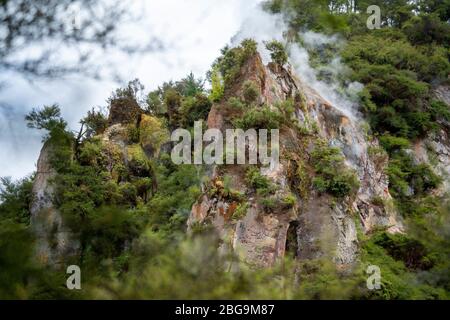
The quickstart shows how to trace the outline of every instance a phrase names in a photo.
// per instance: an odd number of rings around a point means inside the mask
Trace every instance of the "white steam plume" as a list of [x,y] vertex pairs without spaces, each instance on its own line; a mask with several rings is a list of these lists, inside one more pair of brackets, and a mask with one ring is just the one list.
[[342,44],[344,40],[340,39],[338,35],[330,36],[310,31],[300,33],[299,36],[303,41],[304,47],[297,43],[287,43],[285,35],[288,30],[288,27],[282,15],[278,14],[270,14],[263,10],[260,3],[248,11],[248,15],[239,32],[232,38],[231,43],[233,46],[237,45],[244,39],[251,38],[258,42],[258,49],[262,57],[264,63],[270,62],[270,54],[265,48],[264,41],[277,40],[287,45],[288,49],[289,61],[298,76],[325,99],[347,116],[351,118],[359,118],[357,108],[357,93],[362,90],[363,85],[356,82],[346,84],[344,88],[336,80],[338,76],[348,73],[348,69],[341,61],[339,57],[335,58],[328,64],[321,67],[320,71],[325,71],[331,75],[331,83],[322,81],[318,79],[318,74],[319,70],[315,69],[311,66],[309,53],[307,49],[316,49],[328,44],[337,45]]

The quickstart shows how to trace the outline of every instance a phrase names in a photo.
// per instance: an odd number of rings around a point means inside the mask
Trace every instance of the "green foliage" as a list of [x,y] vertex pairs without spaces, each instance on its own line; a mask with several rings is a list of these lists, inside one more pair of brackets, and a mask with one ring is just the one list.
[[105,114],[100,110],[95,110],[93,107],[87,114],[80,122],[86,127],[86,132],[85,134],[87,138],[91,138],[95,135],[103,133],[105,129],[106,129],[108,124],[108,120]]
[[391,152],[410,147],[410,143],[407,139],[399,137],[392,136],[388,134],[381,136],[379,140],[381,145],[389,152]]
[[187,97],[194,97],[196,96],[204,93],[204,80],[195,78],[194,74],[192,72],[189,74],[184,78],[179,81],[177,81],[175,85],[176,89],[182,96]]
[[[132,271],[121,281],[116,281],[112,283],[102,283],[92,291],[93,295],[98,298],[145,299],[180,299],[184,298],[201,299],[209,299],[265,297],[274,296],[283,297],[283,286],[276,281],[276,275],[283,274],[281,268],[271,271],[259,271],[257,277],[253,276],[254,272],[244,267],[235,272],[227,272],[231,261],[226,260],[231,254],[227,254],[225,258],[218,254],[216,247],[218,239],[213,236],[200,236],[185,240],[176,246],[172,246],[161,238],[159,234],[151,232],[145,232],[135,247],[136,257],[132,262]],[[154,257],[146,260],[145,257]]]
[[[429,112],[424,106],[428,103],[429,93],[427,81],[444,78],[450,69],[450,65],[444,51],[437,47],[416,47],[412,45],[399,33],[380,30],[376,33],[368,35],[354,37],[342,52],[345,61],[349,63],[354,71],[352,79],[363,83],[368,91],[365,99],[366,109],[369,114],[372,126],[376,132],[384,133],[386,131],[403,137],[412,138],[422,135],[436,128]],[[377,105],[376,109],[371,103]]]
[[267,129],[267,130],[280,128],[281,123],[282,125],[283,118],[278,110],[273,110],[268,106],[262,106],[264,107],[253,108],[249,109],[242,117],[234,120],[233,123],[236,128],[240,128],[245,130],[250,129]]
[[102,152],[103,150],[101,142],[99,139],[91,139],[84,142],[80,149],[80,153],[78,159],[78,160],[82,165],[86,165],[97,166],[105,164],[106,160]]
[[387,253],[395,259],[403,262],[408,269],[418,269],[425,270],[430,269],[433,265],[433,258],[427,256],[427,252],[425,246],[417,240],[411,239],[401,234],[389,234],[384,232],[375,236],[370,240],[374,243],[384,248]]
[[2,177],[0,180],[0,219],[11,219],[18,223],[29,224],[30,218],[30,214],[29,210],[33,197],[32,193],[33,177],[28,177],[18,181],[14,181],[8,177]]
[[247,104],[250,104],[254,102],[258,99],[260,92],[259,88],[257,86],[253,81],[248,80],[243,83],[243,95],[244,99]]
[[148,157],[158,157],[162,145],[170,140],[169,133],[167,128],[167,124],[165,119],[154,116],[148,115],[142,115],[139,124],[139,142]]
[[450,108],[448,105],[441,101],[437,100],[433,100],[430,105],[430,112],[432,117],[434,121],[438,122],[441,121],[445,121],[450,122]]
[[137,237],[143,226],[143,219],[139,210],[132,211],[121,208],[105,206],[97,208],[89,218],[90,219],[82,224],[80,237],[84,250],[83,254],[85,259],[83,269],[86,273],[85,275],[88,279],[91,277],[102,275],[103,271],[96,265],[96,261],[101,261],[104,259],[116,259],[122,254],[124,243],[128,242]]
[[128,160],[129,158],[128,166],[130,174],[137,177],[143,177],[150,176],[152,171],[152,163],[147,157],[143,149],[140,144],[135,144],[128,146]]
[[33,234],[30,229],[26,226],[27,222],[20,219],[16,219],[13,215],[7,216],[5,210],[12,209],[12,201],[18,202],[15,206],[22,205],[20,197],[13,200],[14,195],[10,195],[6,201],[10,204],[4,206],[3,202],[0,206],[0,248],[0,299],[4,300],[9,299],[70,299],[79,298],[79,294],[70,291],[65,288],[65,275],[58,274],[53,272],[47,268],[37,264],[35,259],[34,240]]
[[153,187],[153,183],[152,179],[148,177],[143,177],[145,178],[138,178],[133,181],[133,185],[135,186],[137,194],[138,197],[142,198],[145,202],[148,200],[149,194]]
[[88,166],[82,166],[74,163],[71,167],[67,168],[65,172],[60,174],[55,178],[56,188],[56,195],[55,200],[62,213],[66,215],[71,220],[75,219],[75,226],[82,219],[88,217],[94,212],[96,208],[110,201],[118,200],[110,192],[106,183],[108,178],[107,174],[94,167]]
[[224,85],[222,79],[222,75],[221,77],[219,70],[218,72],[218,67],[213,67],[213,69],[211,75],[211,91],[209,97],[210,101],[217,102],[221,100],[223,96],[224,92]]
[[388,253],[383,247],[378,245],[372,240],[368,240],[363,243],[361,251],[363,266],[376,265],[380,267],[381,275],[381,289],[371,291],[367,293],[367,298],[376,299],[434,299],[445,298],[445,292],[440,288],[434,288],[422,282],[418,282],[413,273],[406,268],[403,261],[394,259]]
[[138,126],[137,128],[135,124],[128,124],[126,128],[126,135],[129,143],[138,143],[140,140],[140,132]]
[[50,106],[45,106],[41,109],[33,109],[25,118],[28,127],[31,128],[40,129],[38,130],[44,129],[48,131],[51,131],[57,127],[61,128],[65,128],[66,122],[61,118],[61,114],[60,109],[58,105],[54,105]]
[[311,160],[317,175],[313,180],[313,186],[320,192],[327,192],[337,197],[344,197],[356,193],[359,188],[359,181],[355,173],[346,167],[343,156],[338,148],[328,147],[324,142],[319,142],[316,146],[311,155]]
[[285,205],[289,207],[294,207],[296,203],[296,198],[293,194],[289,194],[282,199],[284,200],[282,200]]
[[189,212],[194,202],[200,196],[200,190],[199,188],[201,176],[201,169],[197,168],[193,165],[174,165],[171,160],[169,155],[164,154],[161,159],[156,168],[158,182],[158,192],[149,201],[147,205],[150,214],[149,220],[153,229],[163,231],[167,236],[172,237],[176,233],[184,230]]
[[64,131],[67,125],[66,121],[62,118],[59,106],[55,104],[51,106],[45,106],[41,109],[35,109],[33,108],[31,112],[25,116],[25,118],[28,127],[40,130],[44,129],[44,130],[48,131],[48,135],[44,136],[44,141],[49,139],[53,134],[57,134],[62,131]]
[[212,104],[208,97],[202,94],[198,94],[195,96],[189,96],[184,99],[180,108],[180,125],[184,128],[193,127],[194,121],[205,120],[207,117],[211,108]]
[[[194,97],[198,95],[205,94],[204,83],[203,79],[197,79],[191,72],[187,77],[175,82],[166,82],[155,90],[150,92],[147,96],[147,113],[158,116],[165,115],[169,112],[172,112],[180,106],[179,98],[184,97]],[[170,106],[171,110],[167,110]]]
[[276,198],[274,197],[265,197],[260,200],[260,203],[265,211],[268,212],[272,212],[278,207],[278,203]]
[[227,102],[228,104],[233,110],[242,111],[246,108],[246,106],[240,99],[235,97],[231,97]]
[[440,20],[436,14],[424,14],[426,15],[416,16],[412,18],[404,24],[402,29],[405,34],[410,42],[415,45],[425,45],[435,43],[439,45],[443,45],[447,46],[450,42],[450,26],[444,21]]
[[388,166],[387,171],[389,177],[391,193],[397,198],[406,200],[411,197],[416,197],[421,196],[438,187],[441,182],[441,180],[431,169],[428,165],[423,163],[419,164],[416,164],[409,154],[404,151],[394,153]]
[[281,42],[274,40],[267,42],[265,44],[266,49],[270,51],[272,61],[277,64],[281,66],[282,66],[287,63],[288,59],[288,56],[285,50],[284,46]]
[[116,100],[126,100],[133,101],[137,102],[139,93],[143,91],[144,87],[137,78],[128,83],[126,87],[116,89],[108,100],[109,105],[110,104]]
[[244,39],[240,45],[234,48],[225,47],[221,50],[222,56],[217,59],[214,63],[212,67],[213,73],[217,71],[221,74],[220,75],[224,82],[224,87],[227,88],[232,85],[233,82],[240,72],[241,68],[244,64],[250,57],[254,56],[257,51],[257,44],[254,40],[248,39]]
[[[293,123],[291,122],[297,123],[297,121],[294,116],[295,108],[295,104],[293,99],[288,99],[280,103],[276,104],[276,106],[279,112],[282,116],[283,120],[284,123],[288,124]],[[307,123],[309,123],[309,120],[306,120]],[[296,127],[300,128],[300,125]]]
[[210,110],[212,101],[220,100],[224,90],[219,88],[220,93],[216,91],[216,84],[220,86],[220,82],[219,78],[213,78],[218,80],[218,83],[214,81],[212,91],[208,98],[204,86],[204,81],[201,79],[196,79],[191,72],[186,78],[176,82],[167,82],[157,89],[149,93],[147,97],[147,112],[154,116],[163,116],[167,118],[169,127],[173,128],[179,126],[188,127],[192,126],[194,121],[201,119],[205,119]]
[[35,271],[31,263],[30,257],[32,252],[32,246],[30,245],[32,237],[29,231],[22,225],[10,223],[2,218],[0,221],[0,264],[2,267],[0,270],[0,298],[5,299],[9,299],[26,298],[25,294],[26,282],[26,277],[32,275]]
[[124,184],[119,185],[119,192],[121,195],[122,200],[122,204],[128,204],[132,206],[136,206],[137,192],[137,187],[132,184],[128,182],[122,183]]

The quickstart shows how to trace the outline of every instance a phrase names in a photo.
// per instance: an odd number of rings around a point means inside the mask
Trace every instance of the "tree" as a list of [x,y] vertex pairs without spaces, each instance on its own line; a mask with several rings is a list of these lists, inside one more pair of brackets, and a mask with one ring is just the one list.
[[[96,134],[102,133],[106,129],[108,124],[108,120],[105,114],[102,110],[97,110],[92,108],[87,114],[80,122],[82,126],[79,132],[82,132],[82,136],[87,136],[85,137],[90,138]],[[86,127],[84,132],[83,127]]]
[[272,61],[282,66],[287,63],[288,59],[288,56],[282,43],[278,41],[274,40],[273,41],[267,42],[265,44],[266,48],[271,52],[271,57]]
[[403,30],[412,44],[419,45],[424,45],[434,43],[441,45],[448,46],[450,42],[450,25],[446,22],[440,20],[436,14],[429,14],[425,15],[414,17],[404,24]]
[[30,215],[29,207],[32,200],[32,193],[33,177],[28,177],[18,181],[14,181],[8,177],[0,177],[0,220],[10,218],[16,222],[28,224],[29,223]]
[[37,109],[33,108],[29,114],[25,116],[25,119],[28,127],[40,130],[42,129],[46,130],[50,132],[56,129],[60,129],[64,130],[67,125],[66,121],[61,117],[60,107],[55,104],[50,106],[44,106],[43,109]]
[[182,79],[182,80],[176,82],[176,88],[179,93],[186,97],[191,96],[189,97],[193,97],[204,92],[204,80],[200,79],[196,79],[193,73],[191,72],[187,77]]
[[438,15],[442,21],[447,22],[450,18],[450,0],[418,0],[418,6],[420,10],[420,12],[425,13],[434,13]]
[[116,90],[108,100],[109,104],[110,103],[115,100],[122,99],[129,99],[134,100],[139,103],[139,94],[144,90],[144,86],[140,83],[139,79],[135,79],[131,81],[130,81],[126,87],[117,89]]

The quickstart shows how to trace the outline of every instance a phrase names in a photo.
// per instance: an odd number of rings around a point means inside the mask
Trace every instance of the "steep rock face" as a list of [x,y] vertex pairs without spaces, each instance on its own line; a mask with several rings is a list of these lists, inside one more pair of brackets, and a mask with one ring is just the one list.
[[[413,147],[413,153],[417,162],[422,163],[428,163],[438,176],[440,176],[443,180],[442,186],[438,191],[438,193],[442,194],[450,191],[450,123],[443,120],[440,120],[443,128],[436,132],[430,134],[426,137],[417,141],[416,142]],[[439,86],[434,91],[434,96],[439,100],[445,103],[450,108],[450,86]]]
[[[76,259],[80,252],[80,244],[77,235],[70,231],[63,217],[54,204],[55,187],[53,181],[57,174],[51,165],[52,146],[48,141],[42,148],[37,165],[37,171],[33,186],[33,200],[30,207],[31,217],[31,225],[36,238],[36,253],[40,262],[56,268],[66,266],[68,262]],[[168,139],[168,134],[160,120],[153,117],[139,113],[135,114],[135,118],[130,118],[123,123],[117,123],[110,126],[100,135],[95,138],[100,138],[102,149],[102,155],[105,160],[105,168],[111,174],[111,178],[117,181],[121,180],[121,169],[125,168],[132,175],[140,175],[153,178],[152,193],[156,188],[156,180],[153,175],[153,171],[144,164],[145,160],[157,156],[161,147]],[[135,126],[140,130],[139,141],[130,141],[129,128]],[[116,119],[114,115],[111,117]]]
[[[280,128],[280,164],[278,168],[261,167],[259,171],[277,185],[277,197],[281,198],[287,194],[294,193],[297,199],[296,204],[292,207],[279,206],[274,210],[267,212],[255,198],[249,196],[245,215],[237,219],[232,219],[236,204],[233,199],[228,199],[221,195],[205,193],[194,205],[188,223],[189,227],[196,223],[212,223],[221,235],[225,245],[231,247],[247,261],[259,266],[271,266],[280,257],[284,256],[287,243],[288,229],[294,229],[296,236],[296,256],[300,259],[316,258],[325,255],[331,256],[338,265],[347,266],[354,262],[358,251],[357,224],[361,224],[363,230],[368,233],[374,228],[383,227],[392,232],[401,232],[403,227],[394,210],[388,205],[391,200],[388,188],[388,179],[384,172],[388,157],[371,157],[369,150],[378,147],[377,140],[368,141],[357,119],[333,106],[307,85],[293,75],[292,71],[271,63],[265,67],[258,53],[246,62],[232,87],[225,91],[223,100],[213,106],[208,118],[208,127],[223,130],[233,127],[230,119],[235,116],[234,111],[227,106],[227,99],[233,96],[243,97],[242,83],[249,80],[256,84],[260,92],[259,105],[267,104],[273,108],[275,104],[291,99],[295,102],[295,110],[293,119],[308,130],[316,132],[309,137],[302,136],[290,128]],[[338,201],[327,195],[322,195],[313,190],[308,190],[307,194],[300,192],[299,182],[291,178],[295,160],[308,159],[315,143],[319,138],[340,149],[345,158],[346,165],[356,170],[360,183],[360,187],[355,197],[347,197]],[[231,188],[243,194],[252,195],[244,181],[245,169],[237,165],[226,165],[213,169],[211,177],[212,181],[219,180],[225,175],[231,176]],[[375,198],[384,200],[376,203]]]
[[71,231],[67,228],[59,211],[54,207],[53,202],[54,188],[52,184],[52,180],[56,174],[50,163],[51,149],[51,145],[47,142],[42,149],[38,160],[36,176],[33,185],[33,200],[30,207],[31,219],[31,225],[36,237],[36,253],[39,261],[45,264],[56,267],[63,266],[71,257],[76,257],[79,251],[79,243],[75,238]]

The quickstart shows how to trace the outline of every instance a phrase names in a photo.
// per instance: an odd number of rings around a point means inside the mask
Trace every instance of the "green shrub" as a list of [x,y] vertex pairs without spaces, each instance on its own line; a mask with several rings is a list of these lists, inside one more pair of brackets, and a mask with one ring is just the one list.
[[419,164],[415,164],[411,156],[405,152],[401,151],[393,155],[391,160],[388,165],[387,172],[389,176],[390,188],[391,192],[395,197],[402,198],[407,198],[413,196],[417,197],[423,195],[439,186],[441,182],[441,180],[432,170],[428,165],[423,163]]
[[221,100],[223,96],[224,92],[224,86],[223,82],[222,77],[219,72],[217,67],[213,67],[211,74],[211,91],[209,97],[210,101],[217,102]]
[[450,42],[450,26],[445,22],[440,20],[436,14],[427,14],[423,15],[414,17],[404,24],[402,29],[410,41],[412,43],[416,45],[424,45],[432,43],[436,43],[442,45],[448,45]]
[[148,200],[150,191],[151,191],[153,186],[153,182],[151,178],[146,177],[144,178],[140,178],[132,182],[135,187],[137,196],[141,197],[145,202]]
[[281,114],[283,115],[286,122],[292,121],[292,117],[295,111],[295,105],[293,99],[290,98],[276,105]]
[[388,134],[385,135],[380,137],[379,140],[381,145],[389,152],[391,152],[410,147],[410,143],[407,139],[399,137],[392,136]]
[[364,110],[370,118],[370,122],[375,132],[382,134],[388,131],[391,135],[409,138],[414,138],[422,136],[436,128],[436,122],[432,114],[429,100],[430,96],[429,83],[438,79],[444,79],[450,70],[450,64],[445,56],[445,49],[435,46],[421,47],[411,45],[398,30],[391,29],[354,37],[344,49],[342,53],[344,60],[353,70],[352,79],[365,84],[365,89],[361,97],[364,105]]
[[180,125],[185,128],[188,127],[193,127],[195,121],[206,120],[212,105],[211,101],[205,95],[201,94],[197,94],[196,96],[189,96],[183,99],[180,109]]
[[244,99],[247,104],[250,104],[254,102],[258,99],[260,93],[259,89],[255,83],[255,82],[248,80],[243,83],[243,95]]
[[228,104],[232,109],[240,111],[244,110],[246,107],[246,105],[239,99],[235,97],[231,97],[228,101]]
[[381,207],[384,207],[385,203],[385,201],[382,197],[378,196],[374,196],[373,198],[372,196],[371,202],[373,205]]
[[272,40],[274,41],[266,42],[265,44],[266,48],[271,52],[271,57],[272,61],[282,66],[287,63],[288,59],[288,56],[282,43],[278,42],[280,41]]
[[232,220],[239,220],[243,218],[247,213],[249,207],[248,203],[240,203],[236,208],[232,216]]
[[121,204],[134,206],[136,205],[137,195],[138,194],[136,186],[128,182],[122,183],[124,184],[119,185],[119,191],[123,199]]
[[232,186],[232,177],[227,175],[226,174],[223,178],[223,187],[221,191],[222,195],[226,198],[233,200],[239,201],[243,200],[244,196],[244,194],[236,190],[233,190],[231,186]]
[[93,107],[87,114],[81,121],[81,122],[86,128],[86,132],[85,134],[87,138],[91,138],[95,135],[103,133],[106,128],[107,128],[108,124],[108,120],[106,115],[100,110],[95,110]]
[[100,139],[92,139],[84,142],[81,148],[80,153],[78,158],[81,165],[103,165],[105,160],[102,151],[102,145]]
[[226,47],[222,49],[222,56],[217,59],[214,63],[212,68],[214,76],[214,70],[218,70],[220,74],[224,81],[224,87],[226,88],[232,85],[233,82],[239,73],[241,68],[247,60],[251,57],[256,54],[257,50],[257,44],[254,40],[248,39],[244,39],[238,47],[232,48]]
[[260,108],[253,108],[248,111],[240,118],[234,120],[233,123],[236,128],[240,128],[246,130],[251,128],[254,129],[268,129],[266,130],[274,129],[278,129],[282,122],[282,118],[281,114],[277,111],[273,111],[269,106],[265,106]]
[[444,120],[445,121],[450,122],[450,110],[449,106],[445,103],[441,101],[437,100],[433,100],[430,105],[430,111],[432,118],[433,116],[434,121],[440,121]]
[[259,168],[255,166],[250,166],[246,172],[246,174],[245,179],[247,184],[251,187],[256,190],[261,189],[267,189],[269,188],[271,183],[270,183],[269,179],[261,174]]
[[296,197],[292,194],[288,194],[288,195],[284,197],[282,201],[283,201],[284,205],[288,206],[289,207],[294,207],[296,203]]
[[137,126],[133,124],[129,124],[126,128],[126,133],[127,139],[129,143],[139,143],[140,137],[140,132],[138,127],[135,127]]
[[344,159],[339,149],[327,146],[322,142],[318,142],[311,155],[311,160],[317,175],[313,180],[313,186],[320,192],[328,192],[337,197],[344,197],[356,193],[359,187],[359,181],[355,173],[345,166]]
[[433,265],[433,259],[427,256],[427,251],[423,244],[416,240],[410,239],[406,236],[401,234],[389,234],[384,232],[373,237],[372,241],[376,244],[384,248],[390,256],[397,260],[399,260],[403,262],[408,269],[418,269],[425,270],[430,269]]
[[275,208],[276,208],[280,205],[279,204],[276,198],[272,197],[265,197],[260,200],[260,203],[265,211],[268,212],[273,212]]
[[10,177],[2,177],[0,180],[0,220],[5,219],[11,219],[17,223],[29,224],[30,218],[30,213],[29,209],[33,198],[32,190],[33,184],[33,177],[28,177],[14,182]]
[[443,296],[439,289],[432,288],[424,283],[419,282],[414,273],[406,268],[404,262],[400,259],[395,259],[381,246],[375,243],[377,236],[362,243],[361,250],[361,259],[364,270],[370,265],[375,265],[380,267],[381,272],[381,288],[378,290],[372,290],[365,293],[366,297],[370,299],[435,299]]

